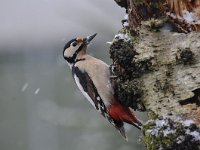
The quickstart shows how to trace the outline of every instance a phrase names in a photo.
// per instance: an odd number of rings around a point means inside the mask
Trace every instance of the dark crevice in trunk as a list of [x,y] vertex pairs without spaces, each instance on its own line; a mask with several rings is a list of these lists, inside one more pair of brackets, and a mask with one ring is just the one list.
[[198,89],[197,89],[193,91],[194,95],[194,96],[190,98],[179,102],[181,105],[194,104],[195,104],[199,106],[200,106],[200,88]]

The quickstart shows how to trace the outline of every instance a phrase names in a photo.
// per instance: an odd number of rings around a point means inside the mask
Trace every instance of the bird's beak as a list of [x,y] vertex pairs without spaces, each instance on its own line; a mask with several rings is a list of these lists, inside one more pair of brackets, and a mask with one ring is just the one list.
[[88,37],[84,38],[85,44],[88,45],[97,34],[97,33],[94,34],[90,36],[86,36]]

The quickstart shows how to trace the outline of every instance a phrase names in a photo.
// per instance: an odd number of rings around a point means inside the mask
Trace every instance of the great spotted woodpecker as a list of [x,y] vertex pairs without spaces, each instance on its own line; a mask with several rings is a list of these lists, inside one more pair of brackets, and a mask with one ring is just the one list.
[[94,34],[85,38],[78,37],[71,40],[64,46],[63,55],[64,59],[65,59],[72,70],[72,74],[75,81],[78,87],[82,93],[86,98],[105,118],[109,120],[121,134],[126,140],[127,138],[124,126],[124,122],[133,125],[139,129],[142,127],[142,123],[139,121],[131,110],[120,103],[114,95],[113,88],[110,81],[110,75],[109,66],[104,62],[98,59],[87,54],[86,53],[87,46],[90,42],[97,34]]

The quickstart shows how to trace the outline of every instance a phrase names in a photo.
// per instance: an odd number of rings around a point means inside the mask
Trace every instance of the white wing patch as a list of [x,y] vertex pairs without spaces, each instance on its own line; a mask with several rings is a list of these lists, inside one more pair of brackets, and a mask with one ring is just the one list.
[[78,87],[82,93],[86,98],[93,106],[95,108],[96,108],[94,103],[92,99],[90,97],[84,90],[80,83],[79,79],[74,73],[74,78],[76,83]]

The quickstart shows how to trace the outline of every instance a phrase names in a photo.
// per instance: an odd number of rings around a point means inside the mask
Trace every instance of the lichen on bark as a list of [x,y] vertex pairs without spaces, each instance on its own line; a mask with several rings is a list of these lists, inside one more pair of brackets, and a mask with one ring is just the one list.
[[178,150],[199,150],[200,146],[199,147],[200,134],[199,136],[200,130],[192,120],[185,119],[184,117],[177,116],[173,118],[173,116],[166,116],[164,117],[160,117],[155,120],[156,121],[150,120],[144,127],[144,135],[143,141],[146,145],[147,149],[151,149],[152,150],[157,149]]
[[[121,103],[136,110],[149,112],[149,121],[146,122],[142,131],[144,138],[144,143],[149,150],[166,149],[166,150],[193,149],[200,149],[200,67],[200,33],[191,32],[187,34],[176,32],[172,32],[165,28],[169,20],[161,15],[156,17],[141,19],[139,30],[137,27],[137,32],[133,32],[132,27],[125,27],[119,31],[118,35],[116,35],[110,47],[110,54],[113,61],[114,70],[112,70],[112,75],[115,76],[111,78],[117,96]],[[185,125],[185,122],[190,122],[190,124]],[[138,5],[143,5],[142,1]],[[138,4],[136,0],[134,3]],[[129,25],[131,20],[129,18]]]

